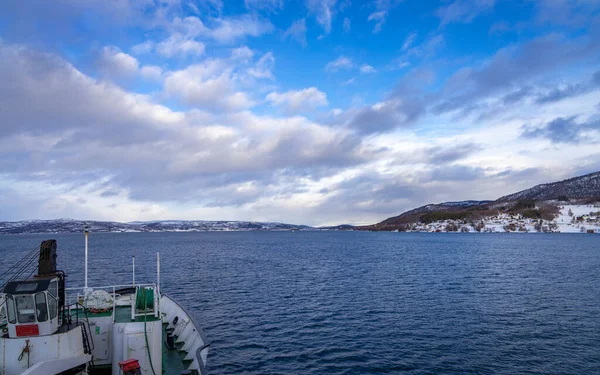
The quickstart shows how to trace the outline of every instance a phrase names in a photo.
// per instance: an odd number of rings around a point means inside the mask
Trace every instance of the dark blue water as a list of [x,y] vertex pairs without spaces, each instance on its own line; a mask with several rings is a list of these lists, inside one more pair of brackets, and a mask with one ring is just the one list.
[[[92,284],[130,283],[130,255],[136,255],[137,281],[155,282],[155,251],[162,254],[162,288],[190,309],[203,327],[212,347],[209,357],[210,374],[600,374],[600,235],[482,235],[328,232],[258,233],[93,234],[90,243],[90,278]],[[69,273],[70,286],[82,285],[82,235],[55,235],[59,242],[59,263]],[[14,250],[35,248],[44,236],[0,236],[0,257],[3,269],[19,256]]]

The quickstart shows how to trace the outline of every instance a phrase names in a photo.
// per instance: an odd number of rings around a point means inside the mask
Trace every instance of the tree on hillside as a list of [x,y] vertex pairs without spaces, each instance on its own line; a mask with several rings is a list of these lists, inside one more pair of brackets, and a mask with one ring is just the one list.
[[535,207],[535,201],[532,199],[520,199],[522,200],[518,200],[515,207],[517,209],[534,209]]
[[532,209],[528,209],[522,213],[522,215],[524,218],[535,219],[540,218],[542,217],[542,213],[538,210]]

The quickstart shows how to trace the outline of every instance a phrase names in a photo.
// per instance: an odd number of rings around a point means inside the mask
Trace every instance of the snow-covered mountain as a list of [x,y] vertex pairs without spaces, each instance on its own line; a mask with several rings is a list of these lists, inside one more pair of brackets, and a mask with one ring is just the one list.
[[545,184],[541,184],[525,190],[499,198],[499,202],[523,200],[523,199],[542,200],[548,200],[564,198],[573,199],[600,198],[600,172],[595,172],[589,174],[557,182]]
[[[377,224],[354,228],[364,230],[406,230],[412,228],[411,230],[423,230],[417,223],[427,224],[427,229],[433,228],[438,229],[450,222],[452,229],[456,226],[460,227],[464,222],[496,226],[502,224],[504,219],[513,221],[515,225],[519,224],[523,229],[527,224],[516,220],[525,216],[529,220],[544,220],[550,223],[562,212],[560,207],[570,204],[575,209],[582,207],[590,208],[595,225],[597,205],[600,200],[600,171],[557,182],[538,185],[528,189],[502,197],[494,201],[471,201],[447,202],[422,206],[387,219]],[[570,226],[565,230],[573,230]]]
[[215,231],[278,231],[314,229],[303,225],[296,225],[273,222],[218,221],[176,221],[172,220],[166,221],[132,222],[128,223],[101,221],[90,221],[67,219],[59,219],[55,220],[39,220],[8,222],[0,222],[0,233],[9,233],[13,234],[24,233],[66,233],[81,232],[86,225],[94,232],[192,232]]

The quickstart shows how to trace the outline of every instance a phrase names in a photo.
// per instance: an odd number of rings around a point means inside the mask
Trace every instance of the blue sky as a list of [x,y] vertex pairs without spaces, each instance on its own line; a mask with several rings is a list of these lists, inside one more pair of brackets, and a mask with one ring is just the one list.
[[376,222],[422,204],[462,199],[492,199],[530,186],[600,169],[600,92],[600,0],[459,0],[429,1],[241,0],[56,1],[6,1],[0,4],[0,164],[0,220],[65,217],[126,221],[137,220],[182,219],[282,221],[315,225]]

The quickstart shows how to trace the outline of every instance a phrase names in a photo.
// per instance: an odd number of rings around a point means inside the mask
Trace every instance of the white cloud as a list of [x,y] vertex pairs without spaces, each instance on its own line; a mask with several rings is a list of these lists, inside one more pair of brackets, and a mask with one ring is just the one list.
[[373,33],[379,33],[382,29],[384,23],[385,23],[387,15],[387,11],[378,11],[370,14],[368,18],[368,21],[374,21],[375,25],[373,29]]
[[204,0],[200,1],[194,0],[166,0],[162,3],[170,3],[177,7],[181,7],[185,3],[195,14],[210,13],[216,12],[217,13],[221,13],[224,6],[223,0]]
[[368,16],[367,20],[370,22],[376,22],[372,31],[375,34],[381,32],[384,25],[389,14],[392,9],[402,2],[402,0],[373,0],[370,5],[374,6],[375,10]]
[[245,5],[247,9],[252,10],[264,10],[274,12],[278,10],[283,8],[283,0],[244,0]]
[[162,70],[160,67],[156,66],[143,66],[140,70],[141,76],[148,80],[155,81],[159,81],[162,77]]
[[351,31],[351,20],[347,17],[345,17],[343,23],[343,31],[347,33]]
[[272,72],[275,63],[275,59],[272,53],[268,52],[261,57],[255,65],[248,70],[248,74],[252,77],[259,79],[275,79]]
[[330,110],[329,114],[334,117],[338,116],[343,114],[345,112],[342,109],[338,108],[332,108],[334,109]]
[[193,1],[188,1],[187,4],[187,6],[191,9],[194,14],[199,14],[201,13],[200,10],[197,5],[192,2]]
[[417,35],[417,33],[415,32],[411,32],[406,38],[403,44],[402,49],[404,51],[410,48],[413,44],[416,39]]
[[131,77],[137,74],[139,63],[137,59],[123,52],[119,48],[112,46],[103,47],[99,61],[100,69],[104,74],[114,78]]
[[254,56],[254,51],[245,45],[237,48],[234,48],[231,52],[231,57],[233,60],[248,61]]
[[377,72],[375,68],[371,67],[373,66],[367,64],[363,64],[360,68],[360,72],[364,74],[372,73],[376,73]]
[[171,27],[174,28],[176,33],[182,34],[186,36],[187,38],[191,38],[210,33],[210,29],[206,27],[200,18],[193,16],[189,16],[184,18],[176,17],[173,19]]
[[331,30],[332,20],[335,13],[335,9],[334,8],[337,0],[306,0],[306,5],[310,12],[316,16],[316,20],[322,28],[325,34],[329,34]]
[[154,49],[155,43],[152,41],[146,41],[144,42],[136,45],[132,47],[132,52],[137,55],[145,54],[149,53]]
[[337,59],[326,64],[325,69],[326,72],[336,72],[341,69],[349,69],[353,67],[354,65],[351,59],[344,56],[341,56],[337,58]]
[[210,19],[209,26],[205,25],[200,18],[193,16],[189,16],[182,19],[178,17],[173,19],[172,26],[177,32],[183,34],[188,38],[202,37],[212,39],[221,43],[231,43],[239,39],[242,39],[248,36],[256,37],[273,31],[274,27],[269,21],[249,14],[246,14],[241,16],[217,18]]
[[136,54],[148,53],[155,49],[157,53],[168,58],[175,57],[198,56],[203,55],[205,51],[205,43],[199,40],[213,40],[222,44],[229,44],[249,36],[256,37],[273,31],[274,27],[270,22],[251,15],[246,14],[238,17],[211,19],[211,27],[206,26],[199,17],[189,16],[184,18],[176,17],[171,22],[167,24],[167,28],[170,33],[169,37],[159,42],[149,41],[136,45],[131,50]]
[[261,56],[258,60],[254,60],[255,52],[246,46],[242,46],[231,50],[230,58],[216,59],[208,59],[200,63],[191,65],[183,69],[164,73],[164,94],[168,97],[177,98],[187,105],[192,107],[201,108],[214,113],[241,111],[252,107],[255,103],[249,91],[260,92],[268,89],[267,85],[258,82],[274,79],[273,71],[275,59],[272,53],[268,52]]
[[194,39],[195,37],[204,27],[200,20],[195,17],[188,17],[183,20],[176,18],[173,23],[178,31],[173,33],[167,38],[158,43],[150,40],[143,42],[132,47],[132,52],[137,55],[148,54],[154,50],[161,55],[168,58],[175,57],[199,56],[205,53],[205,44]]
[[140,66],[139,60],[123,52],[119,48],[112,46],[108,46],[103,48],[99,63],[101,71],[107,76],[114,79],[129,78],[133,78],[139,74],[144,79],[152,81],[160,81],[162,77],[162,68],[151,65]]
[[342,83],[343,86],[346,86],[354,84],[356,79],[357,78],[353,77],[343,82]]
[[187,39],[201,37],[211,39],[221,43],[231,43],[249,36],[256,37],[273,31],[274,27],[269,21],[253,15],[246,14],[241,16],[233,17],[213,18],[209,20],[209,27],[199,18],[194,16],[190,16],[183,18],[175,17],[172,22],[172,27],[176,33],[183,34]]
[[166,57],[184,57],[189,55],[196,56],[204,54],[205,49],[205,45],[192,39],[188,39],[181,34],[174,34],[156,45],[156,52]]
[[[14,132],[10,127],[24,121],[28,124],[19,124],[15,131],[35,131],[38,126],[45,127],[45,131],[59,135],[64,131],[67,138],[73,136],[96,138],[96,142],[101,142],[108,137],[112,137],[111,132],[118,133],[123,140],[127,139],[132,144],[143,139],[145,134],[136,132],[141,127],[145,129],[148,119],[156,117],[168,121],[173,119],[172,112],[165,107],[152,104],[145,95],[128,94],[118,87],[106,81],[96,81],[80,72],[60,58],[28,49],[0,45],[0,59],[3,63],[1,78],[4,83],[2,90],[11,90],[15,95],[8,101],[4,101],[3,120],[8,122],[3,124],[3,134],[7,136]],[[73,129],[86,130],[81,134],[74,133]],[[36,76],[31,73],[34,68],[40,73]],[[26,113],[24,106],[30,107],[31,113]],[[70,141],[66,138],[64,146],[68,147]]]
[[[478,0],[474,1],[470,0],[456,0],[449,4],[441,7],[437,10],[437,14],[440,19],[442,26],[451,23],[468,23],[481,14],[493,10],[496,0]],[[548,1],[548,3],[556,3],[556,1]],[[560,4],[561,0],[558,1]]]
[[371,13],[368,17],[368,21],[379,21],[384,20],[387,14],[387,11],[378,11]]
[[403,47],[403,54],[399,60],[406,61],[412,58],[428,58],[436,55],[440,50],[444,48],[445,44],[445,40],[443,34],[435,34],[431,35],[425,40],[420,44],[414,46],[414,41],[410,34],[402,47],[406,44],[407,48],[405,51]]
[[214,22],[216,26],[209,32],[209,36],[220,43],[231,43],[239,39],[249,36],[256,37],[265,34],[270,33],[274,30],[274,26],[267,20],[261,19],[255,16],[248,15],[244,15],[239,17],[231,18],[215,19]]
[[273,92],[267,95],[265,99],[278,106],[283,106],[290,112],[294,112],[311,110],[320,106],[324,106],[328,104],[326,94],[320,91],[315,86],[297,91],[292,90],[282,93]]
[[294,39],[304,47],[307,45],[306,34],[307,29],[306,26],[306,21],[304,18],[299,20],[294,21],[290,27],[286,30],[284,34],[284,39],[289,37]]
[[401,59],[397,59],[393,61],[394,65],[393,68],[402,69],[403,69],[410,66],[411,64],[408,62]]
[[164,87],[165,93],[169,96],[180,98],[184,103],[211,111],[233,111],[242,110],[251,107],[253,103],[246,93],[238,90],[236,86],[235,77],[232,72],[232,68],[223,61],[212,59],[199,64],[192,65],[184,69],[168,73],[165,78]]

